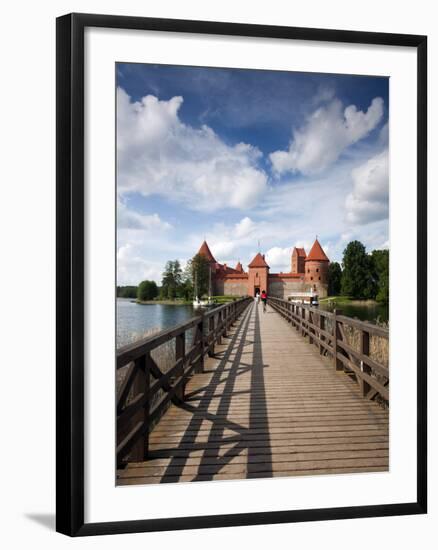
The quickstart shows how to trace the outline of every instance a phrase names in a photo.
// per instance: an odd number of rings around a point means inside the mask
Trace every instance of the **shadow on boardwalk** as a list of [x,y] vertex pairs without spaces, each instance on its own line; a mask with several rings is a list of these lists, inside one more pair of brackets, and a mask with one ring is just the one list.
[[[178,451],[195,446],[203,450],[197,473],[192,480],[210,480],[237,456],[247,449],[248,458],[254,453],[250,442],[240,437],[253,428],[256,420],[255,412],[261,412],[257,404],[261,402],[265,404],[265,400],[256,399],[253,387],[263,387],[263,369],[259,315],[258,311],[251,317],[251,309],[248,309],[242,322],[231,337],[226,350],[215,354],[219,362],[213,371],[208,385],[194,391],[186,396],[186,403],[181,407],[192,413],[193,417],[184,433],[178,446],[168,452],[175,453],[161,478],[161,482],[177,481],[182,474],[187,461],[186,457],[178,457]],[[233,395],[241,395],[248,392],[250,399],[249,427],[227,420],[230,410]],[[249,390],[234,392],[237,377],[251,372],[251,385]],[[211,426],[206,443],[196,445],[196,441],[201,432],[204,420],[210,422]],[[245,348],[249,346],[253,347],[253,360],[251,364],[244,363]],[[219,401],[215,414],[208,412],[209,407],[214,399],[219,394]],[[266,456],[266,478],[272,473],[269,452]],[[269,448],[269,433],[263,436],[264,448]],[[226,429],[237,433],[234,437],[225,435]],[[222,446],[231,442],[232,446],[222,453]],[[248,463],[247,477],[251,477],[251,467]]]
[[218,479],[237,479],[312,474],[375,471],[388,470],[388,415],[375,404],[361,399],[355,385],[347,376],[335,373],[329,364],[272,309],[263,314],[262,308],[251,304],[234,328],[217,348],[215,356],[206,361],[204,373],[195,375],[186,387],[186,401],[179,407],[172,405],[150,435],[150,458],[147,462],[133,463],[119,473],[118,485],[184,481],[202,481]]

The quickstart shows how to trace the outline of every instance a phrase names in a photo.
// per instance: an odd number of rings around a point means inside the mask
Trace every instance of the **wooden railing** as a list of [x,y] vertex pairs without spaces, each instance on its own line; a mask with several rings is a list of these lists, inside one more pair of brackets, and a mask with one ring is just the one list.
[[[242,298],[208,311],[177,326],[122,348],[117,352],[117,370],[122,368],[126,371],[117,393],[117,446],[116,457],[118,466],[130,461],[141,461],[147,458],[149,433],[171,403],[183,403],[185,387],[190,376],[203,370],[205,354],[213,355],[215,346],[220,343],[230,327],[251,302],[252,298]],[[157,364],[152,355],[157,348],[166,344],[172,347],[174,355],[173,364],[163,372],[163,367]]]
[[[279,298],[269,297],[268,302],[272,308],[290,322],[304,337],[308,337],[310,343],[318,347],[321,355],[326,355],[330,357],[336,370],[346,372],[356,380],[360,387],[361,395],[367,399],[378,399],[384,403],[389,403],[389,372],[388,365],[389,343],[389,329],[344,316],[341,311],[327,312],[309,305],[294,303]],[[371,339],[383,341],[386,356],[384,361],[371,356]],[[349,342],[348,333],[352,336]]]

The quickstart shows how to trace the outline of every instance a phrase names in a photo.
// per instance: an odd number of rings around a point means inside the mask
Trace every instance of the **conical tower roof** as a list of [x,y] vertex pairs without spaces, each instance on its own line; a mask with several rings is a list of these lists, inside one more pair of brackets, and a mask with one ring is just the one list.
[[243,267],[240,261],[236,264],[235,270],[239,272],[243,272]]
[[326,255],[319,242],[316,238],[315,241],[306,259],[306,261],[329,261],[329,259]]
[[197,253],[205,257],[209,262],[213,262],[216,263],[216,261],[210,250],[208,245],[205,239]]
[[253,268],[269,267],[269,266],[266,262],[263,255],[259,252],[254,258],[251,262],[248,267]]

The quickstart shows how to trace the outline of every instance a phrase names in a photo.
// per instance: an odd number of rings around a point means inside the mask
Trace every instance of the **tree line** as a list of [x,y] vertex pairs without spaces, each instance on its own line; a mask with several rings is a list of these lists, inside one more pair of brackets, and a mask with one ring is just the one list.
[[128,298],[132,298],[142,301],[147,301],[152,300],[158,297],[162,300],[171,300],[180,299],[188,301],[193,299],[195,291],[200,298],[208,293],[209,279],[209,265],[208,261],[204,256],[197,254],[189,261],[183,270],[179,260],[171,260],[166,263],[164,271],[162,275],[161,286],[158,286],[155,281],[147,280],[142,281],[138,286],[117,286],[117,297]]
[[162,283],[159,292],[160,299],[175,299],[192,300],[196,293],[199,297],[206,295],[209,289],[209,262],[202,254],[197,254],[189,260],[183,270],[178,260],[167,261],[162,277]]
[[342,266],[337,262],[330,262],[328,270],[328,296],[344,295],[356,299],[374,299],[383,303],[388,303],[389,299],[389,250],[374,250],[369,254],[367,253],[364,245],[359,241],[355,240],[348,244],[343,253]]

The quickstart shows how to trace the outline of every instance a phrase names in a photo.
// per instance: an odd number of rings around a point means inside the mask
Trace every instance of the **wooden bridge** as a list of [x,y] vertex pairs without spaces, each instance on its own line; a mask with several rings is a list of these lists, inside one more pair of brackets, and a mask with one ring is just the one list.
[[[118,393],[117,418],[117,485],[342,473],[388,471],[388,366],[378,353],[381,346],[388,348],[388,330],[333,313],[271,297],[266,312],[248,297],[212,310],[177,327],[120,350],[116,365],[125,371]],[[165,346],[172,359],[165,369],[160,361]]]

